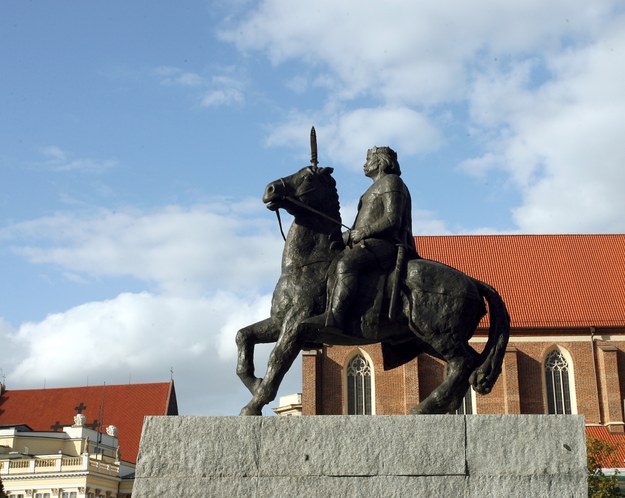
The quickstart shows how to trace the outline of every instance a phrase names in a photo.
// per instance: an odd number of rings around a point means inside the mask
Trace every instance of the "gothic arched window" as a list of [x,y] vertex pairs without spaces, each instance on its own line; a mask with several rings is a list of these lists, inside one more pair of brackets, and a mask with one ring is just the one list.
[[354,357],[349,363],[347,369],[347,413],[351,415],[365,415],[372,414],[372,407],[371,384],[372,370],[370,364],[363,356],[359,354]]
[[547,406],[549,414],[571,414],[571,393],[569,371],[570,373],[570,366],[562,353],[558,350],[553,350],[546,357],[544,366],[546,383],[547,397]]

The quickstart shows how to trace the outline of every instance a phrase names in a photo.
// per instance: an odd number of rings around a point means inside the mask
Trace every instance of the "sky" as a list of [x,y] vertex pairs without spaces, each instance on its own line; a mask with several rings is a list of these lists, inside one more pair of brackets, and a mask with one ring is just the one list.
[[[235,374],[237,329],[268,317],[272,291],[279,275],[282,241],[275,217],[260,201],[265,185],[310,163],[309,128],[316,127],[320,165],[334,167],[344,222],[352,223],[359,197],[370,184],[361,171],[369,146],[393,146],[412,196],[415,235],[526,233],[622,233],[625,229],[625,5],[618,0],[430,1],[419,0],[357,1],[224,0],[146,1],[3,0],[0,4],[0,375],[9,389],[175,381],[181,415],[236,415],[250,396]],[[284,381],[278,396],[301,392],[301,363],[298,359]],[[262,375],[270,346],[257,350],[257,370]]]

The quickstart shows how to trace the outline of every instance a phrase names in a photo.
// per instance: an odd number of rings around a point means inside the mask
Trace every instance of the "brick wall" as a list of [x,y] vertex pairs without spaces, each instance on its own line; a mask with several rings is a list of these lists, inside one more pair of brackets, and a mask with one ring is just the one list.
[[[542,414],[547,413],[543,364],[546,356],[552,349],[559,348],[569,363],[572,380],[573,411],[585,415],[587,424],[611,424],[612,431],[623,431],[623,394],[625,390],[625,328],[595,332],[593,342],[590,329],[513,330],[499,380],[489,395],[476,397],[477,413],[506,414],[504,413]],[[374,387],[375,413],[379,415],[410,413],[411,408],[430,394],[444,380],[446,367],[444,362],[427,355],[422,355],[402,366],[389,371],[383,371],[381,347],[377,345],[357,347],[337,346],[325,347],[313,356],[305,355],[303,362],[303,414],[345,414],[345,366],[360,351],[371,363],[374,374]],[[471,345],[481,352],[485,338],[482,331]]]

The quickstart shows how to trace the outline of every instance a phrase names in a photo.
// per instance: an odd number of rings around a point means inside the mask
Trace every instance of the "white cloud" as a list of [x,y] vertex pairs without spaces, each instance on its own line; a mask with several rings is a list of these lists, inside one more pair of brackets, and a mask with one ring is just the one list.
[[[443,142],[440,133],[427,116],[410,108],[404,107],[385,106],[374,108],[364,108],[341,112],[331,111],[319,113],[316,128],[319,141],[323,146],[324,157],[332,157],[333,165],[342,164],[359,171],[366,160],[366,150],[374,145],[383,146],[391,146],[403,156],[436,149]],[[270,131],[267,141],[268,145],[289,145],[302,143],[301,137],[308,135],[312,115],[300,113],[293,113],[282,123],[277,125]]]
[[221,88],[223,89],[212,90],[205,93],[201,99],[201,107],[215,107],[224,105],[241,104],[244,102],[244,93],[235,88]]
[[98,160],[90,158],[85,158],[73,157],[73,154],[55,145],[43,147],[41,151],[46,158],[42,165],[46,169],[59,172],[77,172],[100,173],[111,169],[117,166],[118,162],[112,159]]
[[[87,282],[92,279],[130,276],[155,285],[153,292],[123,293],[109,300],[88,302],[48,316],[39,322],[27,322],[15,328],[0,318],[0,339],[7,357],[0,366],[6,374],[9,387],[57,386],[101,383],[150,382],[169,379],[169,368],[173,366],[181,412],[187,414],[235,414],[249,399],[249,394],[235,374],[236,358],[235,332],[239,329],[269,316],[271,289],[278,277],[282,242],[272,219],[246,218],[253,203],[244,201],[233,205],[224,202],[187,208],[173,206],[147,213],[134,210],[100,212],[89,215],[61,214],[12,225],[0,230],[0,237],[33,264],[55,265],[73,281]],[[301,371],[296,363],[284,384],[282,395],[301,390]],[[262,376],[271,345],[258,347],[256,360],[257,370]]]
[[383,141],[396,148],[402,156],[433,150],[443,144],[447,115],[460,121],[466,105],[470,119],[465,126],[483,153],[460,162],[461,171],[483,176],[497,169],[509,175],[509,185],[520,192],[521,203],[513,210],[513,221],[521,232],[622,231],[625,227],[621,219],[625,201],[619,188],[625,181],[624,154],[620,130],[625,98],[624,66],[619,62],[625,49],[623,13],[619,3],[612,0],[543,2],[536,0],[495,4],[489,0],[474,2],[432,2],[404,0],[388,3],[325,0],[295,6],[285,0],[263,0],[253,9],[221,31],[220,36],[243,51],[260,53],[286,70],[285,86],[301,95],[321,87],[327,92],[325,105],[313,112],[293,111],[269,132],[268,145],[298,144],[313,121],[328,158],[358,169],[365,149]]
[[234,69],[228,68],[227,73],[215,75],[211,78],[211,83],[210,88],[206,91],[201,100],[202,107],[212,107],[224,105],[240,105],[244,103],[245,99],[245,95],[244,91],[246,86],[243,80],[232,75]]
[[459,165],[460,169],[471,175],[479,177],[484,177],[490,170],[501,167],[504,160],[504,158],[491,152],[488,152],[482,156],[463,160]]
[[282,243],[271,218],[244,218],[241,213],[246,212],[248,204],[233,205],[229,208],[222,203],[186,208],[172,206],[149,212],[107,210],[88,215],[59,214],[9,226],[0,231],[0,238],[6,239],[16,251],[33,263],[55,265],[75,277],[107,277],[130,276],[155,285],[161,292],[192,294],[204,292],[208,289],[254,289],[266,282],[277,278]]
[[323,0],[319,2],[296,5],[286,0],[265,0],[245,18],[219,33],[222,39],[236,44],[241,50],[264,52],[275,65],[289,61],[302,61],[308,67],[313,65],[319,74],[330,73],[339,77],[333,92],[345,99],[364,94],[373,94],[390,103],[409,103],[430,104],[463,97],[467,64],[490,54],[509,56],[539,49],[558,48],[562,38],[593,33],[599,24],[610,15],[609,7],[613,2],[556,1],[547,3],[536,0],[522,2],[494,4],[487,0],[476,2],[433,2],[402,0],[389,3]]
[[160,66],[155,71],[156,75],[161,78],[161,84],[168,86],[182,86],[195,87],[203,85],[207,83],[203,77],[196,73],[188,71],[184,71],[176,67],[168,66]]
[[67,154],[60,147],[56,146],[47,146],[42,149],[42,153],[51,160],[62,162],[65,162],[67,159]]
[[246,86],[245,79],[237,73],[237,69],[233,67],[217,67],[211,75],[203,76],[197,73],[170,66],[160,66],[154,71],[162,85],[193,88],[196,93],[200,107],[214,107],[236,105],[242,105],[245,101],[245,90]]
[[[249,394],[235,374],[236,356],[234,336],[238,328],[266,318],[269,312],[269,295],[242,298],[232,293],[219,293],[210,298],[187,298],[159,296],[148,293],[131,294],[125,293],[107,301],[85,303],[61,313],[50,315],[40,322],[22,324],[17,331],[10,329],[2,335],[9,336],[19,352],[13,364],[3,367],[9,388],[31,387],[40,385],[55,386],[86,384],[141,382],[169,379],[169,368],[173,366],[181,412],[187,414],[235,414],[248,400]],[[286,389],[296,389],[298,379],[301,375],[296,364],[291,378],[285,385]],[[256,361],[260,374],[264,371],[268,355],[261,351]]]
[[523,195],[522,204],[514,210],[514,218],[522,232],[605,232],[625,230],[622,214],[625,210],[625,202],[621,186],[625,184],[625,145],[622,139],[622,117],[625,113],[625,69],[619,61],[625,49],[625,21],[621,17],[592,44],[573,48],[548,58],[546,62],[552,77],[541,85],[533,87],[529,79],[530,64],[505,72],[483,75],[477,79],[471,99],[472,111],[480,124],[490,130],[489,145],[492,152],[465,162],[464,167],[474,172],[497,168],[506,170]]
[[445,221],[438,218],[435,213],[425,210],[417,210],[413,209],[412,215],[413,235],[451,235],[452,233],[447,226]]

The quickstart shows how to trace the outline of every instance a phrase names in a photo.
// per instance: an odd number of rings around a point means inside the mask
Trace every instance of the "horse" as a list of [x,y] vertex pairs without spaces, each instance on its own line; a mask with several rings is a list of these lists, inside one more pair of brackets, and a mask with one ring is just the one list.
[[[262,415],[262,408],[276,397],[280,383],[302,349],[323,344],[344,345],[363,345],[381,342],[385,369],[397,367],[424,352],[447,362],[447,375],[444,381],[411,411],[416,414],[451,413],[457,409],[470,386],[480,394],[489,394],[499,375],[509,337],[510,319],[503,300],[493,287],[442,263],[426,259],[409,259],[399,274],[397,312],[391,317],[385,312],[391,305],[389,284],[394,278],[385,278],[381,271],[361,276],[348,326],[341,330],[310,322],[311,318],[325,313],[332,284],[332,272],[337,259],[344,247],[341,229],[340,205],[332,168],[313,165],[267,184],[262,200],[271,211],[282,209],[294,217],[286,239],[282,256],[281,273],[273,294],[269,317],[239,330],[236,335],[237,349],[237,375],[253,396],[250,402],[242,408],[240,415]],[[476,352],[468,343],[485,313],[487,302],[490,324],[487,342],[481,353]],[[264,377],[255,377],[254,348],[258,343],[274,343]]]

